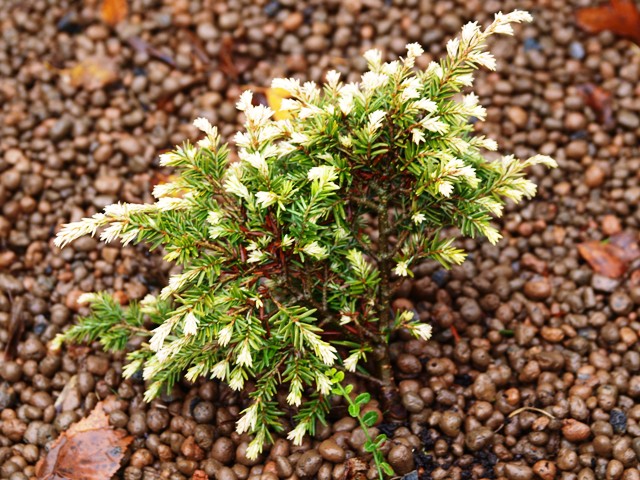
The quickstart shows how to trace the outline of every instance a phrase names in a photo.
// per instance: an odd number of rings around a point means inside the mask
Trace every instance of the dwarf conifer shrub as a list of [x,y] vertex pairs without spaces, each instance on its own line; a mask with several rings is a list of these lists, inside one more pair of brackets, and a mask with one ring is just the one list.
[[[147,335],[148,342],[129,354],[126,377],[142,369],[149,401],[179,379],[216,378],[238,391],[251,382],[250,402],[238,422],[236,431],[254,434],[248,453],[254,458],[282,427],[281,417],[286,408],[296,412],[288,437],[298,444],[326,415],[337,369],[372,375],[382,387],[383,395],[392,395],[395,389],[387,344],[394,331],[403,327],[422,339],[430,339],[432,329],[407,311],[394,315],[390,306],[396,288],[418,262],[433,259],[446,268],[464,261],[465,253],[441,233],[444,227],[456,226],[463,236],[483,235],[493,244],[501,238],[491,219],[501,215],[506,198],[516,202],[535,194],[535,185],[524,177],[526,168],[534,164],[555,165],[552,159],[538,155],[522,162],[510,155],[489,162],[481,152],[498,148],[493,140],[472,134],[471,118],[484,119],[485,111],[473,93],[459,94],[473,83],[473,70],[480,66],[495,69],[495,59],[483,49],[487,38],[494,33],[512,34],[511,23],[531,20],[529,13],[518,11],[498,15],[484,31],[474,22],[464,26],[460,37],[448,41],[446,57],[419,71],[414,63],[424,50],[417,44],[409,44],[405,58],[383,64],[379,50],[365,53],[369,68],[358,83],[343,84],[338,73],[328,71],[323,87],[290,79],[274,79],[273,86],[291,93],[281,107],[291,118],[273,121],[271,108],[253,104],[251,91],[244,92],[236,105],[246,118],[245,129],[234,137],[240,161],[231,162],[215,128],[202,118],[194,121],[205,137],[161,156],[161,165],[175,168],[177,175],[174,181],[154,187],[155,204],[114,204],[90,218],[63,226],[55,242],[61,247],[81,236],[101,231],[101,240],[148,244],[151,249],[163,247],[166,259],[183,267],[160,293],[124,309],[106,293],[86,295],[93,312],[59,338],[70,341],[100,340],[107,349],[124,349],[131,336]],[[275,401],[278,390],[286,392],[286,406]]]

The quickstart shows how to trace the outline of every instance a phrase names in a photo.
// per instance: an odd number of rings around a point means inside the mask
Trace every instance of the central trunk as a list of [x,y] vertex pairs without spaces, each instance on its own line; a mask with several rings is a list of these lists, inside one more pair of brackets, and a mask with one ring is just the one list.
[[382,403],[382,408],[388,415],[391,420],[401,420],[406,418],[407,413],[401,402],[401,400],[394,376],[389,352],[389,348],[387,344],[379,344],[374,347],[373,354],[373,358],[376,363],[378,377],[382,383],[380,390],[380,399]]

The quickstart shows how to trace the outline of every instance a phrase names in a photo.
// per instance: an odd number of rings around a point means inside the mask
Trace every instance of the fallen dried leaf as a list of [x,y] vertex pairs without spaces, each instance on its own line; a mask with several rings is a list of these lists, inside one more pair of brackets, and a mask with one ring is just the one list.
[[210,59],[207,53],[204,45],[202,41],[199,37],[189,30],[185,30],[184,33],[188,41],[191,45],[193,53],[202,64],[206,65],[210,64]]
[[100,11],[100,16],[103,22],[111,26],[114,26],[124,19],[128,13],[128,7],[127,0],[103,0]]
[[76,87],[82,87],[90,91],[99,89],[118,80],[117,66],[113,60],[107,57],[89,57],[74,66],[67,69],[63,69],[59,71],[62,77],[66,79],[70,84]]
[[66,350],[67,354],[71,359],[76,361],[85,357],[91,352],[91,348],[87,346],[81,345],[70,344],[66,346]]
[[219,52],[219,67],[222,72],[228,76],[233,78],[237,78],[239,73],[237,69],[233,60],[233,54],[234,44],[232,36],[224,36],[222,40]]
[[367,464],[362,460],[358,458],[351,458],[347,460],[345,472],[342,477],[349,480],[362,480],[366,479]]
[[246,85],[244,88],[250,89],[254,93],[253,100],[254,105],[262,105],[270,107],[274,112],[274,119],[279,120],[293,118],[290,112],[286,110],[280,110],[282,100],[291,96],[286,90],[279,88],[268,88],[251,85]]
[[132,36],[127,39],[128,44],[137,51],[146,53],[150,56],[155,58],[165,63],[174,68],[177,66],[174,59],[169,55],[163,52],[152,46],[147,42],[141,38],[137,36]]
[[609,242],[613,246],[618,248],[619,252],[618,256],[624,261],[628,262],[632,262],[640,257],[640,246],[638,243],[638,235],[629,231],[625,231],[616,234],[610,237]]
[[578,92],[583,98],[586,105],[594,110],[597,117],[598,121],[608,128],[612,127],[614,124],[612,112],[612,95],[607,91],[593,84],[585,84],[577,87]]
[[219,63],[219,70],[232,79],[237,80],[239,76],[248,70],[253,65],[254,61],[253,59],[244,55],[240,54],[236,51],[236,46],[232,37],[228,35],[223,37],[220,48],[218,57]]
[[626,263],[619,258],[617,249],[610,244],[596,241],[590,241],[578,244],[578,250],[580,254],[589,264],[595,272],[610,278],[620,278],[626,271]]
[[588,32],[593,33],[598,33],[602,31],[608,30],[620,36],[631,40],[640,45],[640,15],[634,0],[610,0],[609,4],[595,7],[581,8],[576,13],[576,21],[578,26]]
[[578,250],[580,254],[589,264],[595,272],[610,278],[620,278],[625,274],[631,262],[640,257],[640,247],[638,243],[637,235],[629,232],[622,232],[611,237],[608,242],[591,241],[582,243],[578,245]]
[[108,418],[103,409],[102,403],[98,403],[94,409],[88,417],[73,425],[56,440],[46,456],[41,459],[36,466],[36,477],[40,480],[109,480],[120,467],[120,462],[133,437],[127,436],[122,432],[114,430],[110,427]]
[[265,92],[266,99],[269,106],[274,112],[274,119],[279,120],[292,118],[290,112],[286,110],[284,111],[280,110],[281,105],[284,98],[289,98],[290,96],[289,92],[283,89],[279,88],[267,88]]
[[79,406],[78,398],[74,394],[77,388],[78,383],[78,379],[77,375],[73,375],[69,381],[65,385],[65,386],[56,400],[54,404],[57,412],[65,411],[69,411],[73,410]]
[[12,300],[12,305],[8,328],[8,338],[4,352],[4,361],[11,361],[15,356],[19,341],[20,341],[25,328],[23,314],[25,311],[25,298],[22,296]]

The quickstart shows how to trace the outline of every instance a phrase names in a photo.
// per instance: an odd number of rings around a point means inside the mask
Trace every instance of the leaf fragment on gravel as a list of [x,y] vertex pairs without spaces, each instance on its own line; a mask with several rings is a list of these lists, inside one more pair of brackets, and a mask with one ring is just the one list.
[[41,459],[36,466],[36,478],[40,480],[109,480],[120,467],[120,462],[133,438],[120,431],[114,430],[109,424],[109,420],[100,401],[88,417],[74,424],[55,441],[46,456]]
[[597,33],[608,30],[620,36],[628,39],[640,45],[640,14],[634,0],[610,0],[609,4],[606,4],[594,7],[581,8],[576,13],[576,21],[578,26],[584,30],[591,33]]
[[281,110],[282,100],[285,98],[289,98],[290,96],[289,92],[281,88],[265,88],[265,94],[269,107],[275,112],[273,117],[277,120],[292,118],[291,114],[285,110]]
[[590,241],[582,243],[578,245],[578,250],[580,254],[589,264],[595,272],[610,278],[620,278],[625,274],[631,262],[640,257],[640,247],[637,240],[637,235],[629,232],[622,232],[611,237],[608,242]]
[[100,16],[103,22],[111,26],[114,26],[126,18],[128,11],[128,5],[127,0],[103,0],[100,11]]
[[89,91],[98,90],[118,80],[117,66],[113,60],[108,57],[100,56],[95,56],[86,58],[74,66],[69,68],[60,70],[60,74],[64,78],[74,87],[82,87]]
[[577,86],[578,93],[583,97],[586,106],[590,107],[593,110],[597,117],[598,121],[608,128],[614,126],[615,122],[613,118],[612,99],[611,93],[598,86],[591,83]]

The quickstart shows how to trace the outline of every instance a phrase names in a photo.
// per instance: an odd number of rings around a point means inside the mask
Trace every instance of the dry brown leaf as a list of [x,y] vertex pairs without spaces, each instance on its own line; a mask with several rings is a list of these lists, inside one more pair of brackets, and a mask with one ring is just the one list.
[[368,469],[367,463],[360,459],[356,457],[347,460],[345,472],[342,477],[348,480],[363,480],[367,478],[366,473]]
[[625,274],[631,262],[640,257],[640,249],[637,239],[637,235],[629,232],[622,232],[611,237],[608,242],[589,241],[578,245],[578,250],[580,254],[589,264],[595,272],[610,278],[620,278]]
[[127,0],[103,0],[100,11],[100,16],[103,22],[111,26],[114,26],[126,18],[128,11],[128,5]]
[[233,58],[234,42],[232,37],[227,35],[223,37],[219,51],[219,67],[222,72],[228,76],[234,78],[238,77],[239,73]]
[[22,337],[25,327],[25,320],[23,317],[23,313],[25,312],[26,302],[24,297],[19,297],[12,300],[12,305],[8,328],[8,338],[4,352],[4,360],[7,361],[12,360],[15,356],[18,345]]
[[579,27],[591,33],[596,33],[607,30],[611,31],[620,36],[631,40],[637,44],[640,44],[640,15],[634,0],[610,0],[611,3],[595,7],[581,8],[576,13],[576,21]]
[[69,381],[65,385],[65,386],[56,400],[54,404],[56,411],[60,412],[64,412],[73,410],[79,406],[79,398],[75,393],[77,389],[78,381],[78,375],[73,375]]
[[36,477],[40,480],[110,480],[120,466],[120,462],[133,438],[111,428],[109,424],[108,416],[104,412],[102,403],[98,403],[89,416],[73,425],[56,440],[46,456],[41,459],[36,466]]
[[60,70],[60,74],[64,78],[72,85],[76,87],[82,87],[90,91],[99,89],[118,80],[118,76],[116,63],[108,57],[95,56],[97,57],[89,57],[72,67]]
[[638,243],[638,235],[628,231],[622,232],[613,235],[609,240],[610,244],[619,249],[619,256],[622,260],[630,263],[639,258],[640,258],[640,246]]
[[152,46],[147,42],[141,38],[137,36],[132,36],[127,39],[127,41],[136,51],[148,54],[148,55],[161,61],[174,68],[177,66],[174,60],[171,56]]
[[209,65],[211,61],[206,51],[206,48],[201,39],[191,31],[187,30],[186,29],[185,34],[192,48],[192,51],[197,58],[201,63],[205,65]]
[[612,97],[611,93],[593,84],[585,84],[577,87],[578,92],[583,98],[586,105],[593,109],[597,117],[598,121],[608,128],[612,127],[614,124],[612,112]]
[[293,118],[290,112],[286,110],[280,110],[283,99],[292,97],[291,96],[288,91],[281,88],[269,88],[252,85],[245,85],[243,88],[251,90],[254,94],[253,99],[253,105],[264,105],[270,107],[274,112],[274,119],[279,120]]
[[219,63],[219,69],[231,79],[236,80],[244,73],[251,68],[255,61],[251,58],[238,52],[233,37],[229,35],[225,35],[222,39],[219,51],[218,59]]
[[619,258],[618,253],[618,249],[607,243],[603,243],[596,241],[591,241],[578,244],[578,250],[580,254],[589,264],[595,272],[610,278],[619,278],[623,276],[627,268],[626,262]]

